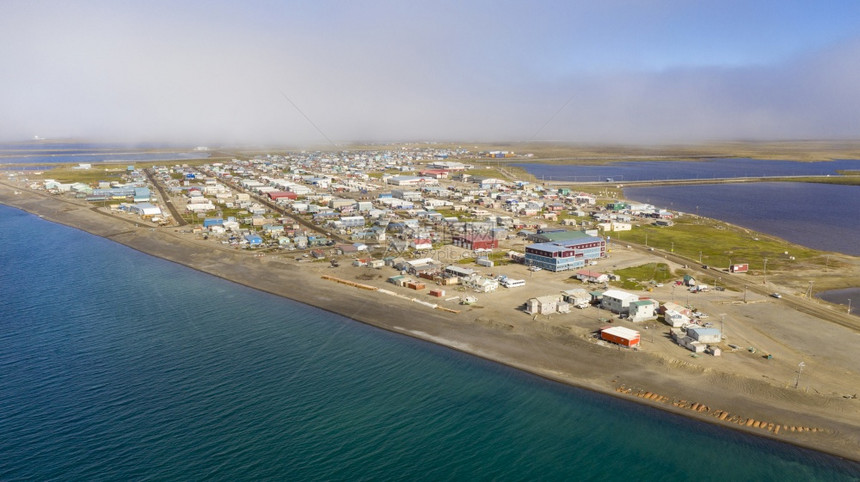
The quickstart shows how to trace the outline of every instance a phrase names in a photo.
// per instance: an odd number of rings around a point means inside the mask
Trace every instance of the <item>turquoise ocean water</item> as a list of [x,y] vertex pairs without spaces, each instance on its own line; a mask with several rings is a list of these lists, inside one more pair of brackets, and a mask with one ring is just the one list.
[[632,403],[560,385],[460,353],[376,329],[318,309],[256,291],[133,251],[124,246],[0,205],[0,480],[781,480],[857,480],[860,476],[859,464],[678,417]]

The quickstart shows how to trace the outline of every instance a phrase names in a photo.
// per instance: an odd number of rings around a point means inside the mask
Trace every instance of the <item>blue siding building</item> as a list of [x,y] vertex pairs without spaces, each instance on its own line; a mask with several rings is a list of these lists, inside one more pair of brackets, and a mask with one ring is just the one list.
[[589,236],[563,242],[549,242],[533,244],[526,247],[525,252],[525,264],[552,271],[562,271],[582,268],[591,260],[606,258],[606,243],[604,238]]

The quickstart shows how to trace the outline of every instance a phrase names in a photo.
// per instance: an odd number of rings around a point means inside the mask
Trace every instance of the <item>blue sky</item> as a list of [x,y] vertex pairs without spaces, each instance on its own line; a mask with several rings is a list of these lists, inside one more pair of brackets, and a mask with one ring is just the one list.
[[319,143],[325,140],[304,116],[337,143],[355,140],[559,141],[622,143],[682,143],[740,139],[857,138],[860,125],[860,3],[847,1],[811,2],[781,1],[437,1],[288,2],[282,1],[10,1],[4,2],[0,19],[0,59],[5,67],[0,75],[0,140],[18,140],[37,136],[204,143]]

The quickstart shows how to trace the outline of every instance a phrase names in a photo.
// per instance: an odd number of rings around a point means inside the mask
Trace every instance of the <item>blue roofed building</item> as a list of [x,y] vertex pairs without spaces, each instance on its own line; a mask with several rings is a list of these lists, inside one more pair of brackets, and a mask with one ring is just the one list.
[[249,245],[253,246],[257,246],[262,245],[263,240],[262,239],[259,235],[254,234],[250,234],[243,237],[248,243]]
[[151,193],[149,189],[145,187],[134,187],[133,199],[135,203],[144,202],[149,202],[151,199]]

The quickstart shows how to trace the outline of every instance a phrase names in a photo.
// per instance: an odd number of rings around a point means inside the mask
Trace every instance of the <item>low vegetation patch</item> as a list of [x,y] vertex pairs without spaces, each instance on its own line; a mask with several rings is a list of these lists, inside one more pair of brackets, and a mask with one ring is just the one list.
[[615,275],[621,276],[620,287],[626,289],[642,289],[654,284],[668,282],[673,280],[674,276],[669,266],[665,263],[650,263],[642,265],[613,271]]
[[680,255],[705,265],[726,269],[732,264],[748,263],[751,272],[763,272],[766,258],[768,271],[789,270],[802,262],[824,265],[824,259],[821,252],[756,232],[719,221],[691,216],[685,216],[675,220],[674,226],[662,227],[651,225],[637,226],[630,232],[616,233],[618,241],[622,243],[626,240]]

